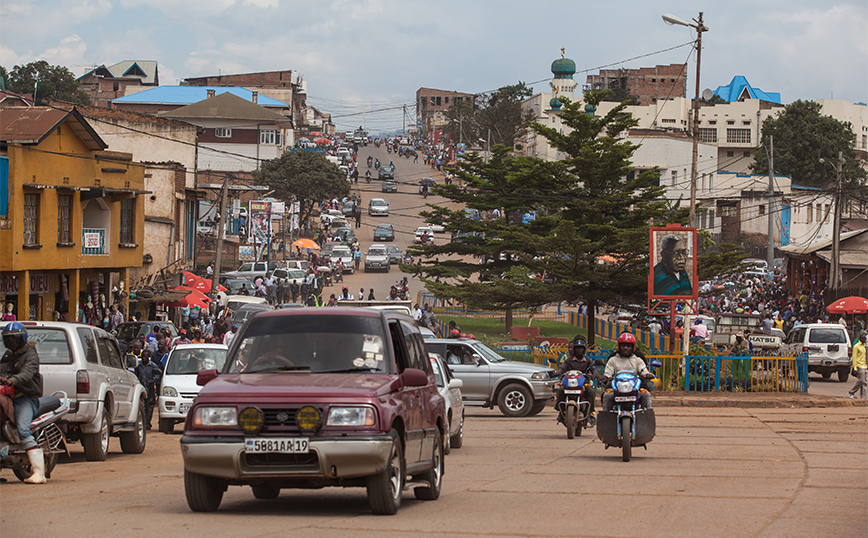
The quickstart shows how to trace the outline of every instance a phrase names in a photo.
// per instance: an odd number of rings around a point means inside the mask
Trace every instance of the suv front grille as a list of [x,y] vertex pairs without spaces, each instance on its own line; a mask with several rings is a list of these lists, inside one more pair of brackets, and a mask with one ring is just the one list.
[[316,452],[310,452],[306,454],[279,454],[275,453],[259,454],[253,454],[245,453],[244,458],[244,464],[248,467],[285,467],[294,471],[319,471],[319,462]]

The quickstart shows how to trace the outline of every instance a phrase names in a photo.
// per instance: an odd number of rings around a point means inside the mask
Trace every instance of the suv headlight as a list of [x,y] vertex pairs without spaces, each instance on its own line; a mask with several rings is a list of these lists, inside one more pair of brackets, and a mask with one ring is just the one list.
[[178,393],[176,389],[174,387],[168,386],[164,386],[162,390],[162,396],[165,397],[169,397],[173,398],[178,397]]
[[200,407],[195,410],[192,423],[196,426],[237,426],[237,412],[235,407]]
[[371,426],[375,425],[375,413],[372,407],[331,407],[328,416],[326,426]]
[[546,380],[551,378],[550,373],[549,371],[540,371],[532,374],[532,379],[542,380]]

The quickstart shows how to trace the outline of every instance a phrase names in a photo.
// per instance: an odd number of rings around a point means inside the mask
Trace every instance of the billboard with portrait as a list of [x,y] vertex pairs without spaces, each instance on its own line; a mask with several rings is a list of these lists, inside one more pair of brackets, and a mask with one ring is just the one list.
[[698,293],[697,270],[696,262],[697,244],[696,228],[683,227],[679,225],[670,225],[663,227],[653,227],[649,229],[650,241],[650,270],[648,280],[648,300],[664,300],[682,302],[696,300]]
[[272,234],[271,223],[271,201],[256,200],[249,202],[249,228],[247,236],[248,243],[267,244]]

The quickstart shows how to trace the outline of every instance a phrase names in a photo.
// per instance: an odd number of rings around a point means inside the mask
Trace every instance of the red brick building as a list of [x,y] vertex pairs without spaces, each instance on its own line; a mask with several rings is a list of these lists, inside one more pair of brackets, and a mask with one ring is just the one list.
[[464,101],[474,102],[475,98],[474,94],[460,92],[449,90],[441,90],[429,88],[420,88],[416,93],[416,106],[417,122],[421,117],[422,125],[422,130],[426,135],[443,127],[447,121],[444,113],[448,110],[453,103]]
[[662,99],[687,96],[687,64],[671,64],[635,69],[614,69],[600,70],[599,75],[587,75],[587,87],[594,89],[625,90],[628,95],[637,97],[640,105],[647,105]]
[[109,107],[112,100],[126,95],[128,87],[133,86],[138,87],[142,86],[149,87],[159,86],[158,65],[157,61],[143,60],[126,60],[110,66],[101,65],[89,71],[77,79],[82,89],[90,95],[92,106]]

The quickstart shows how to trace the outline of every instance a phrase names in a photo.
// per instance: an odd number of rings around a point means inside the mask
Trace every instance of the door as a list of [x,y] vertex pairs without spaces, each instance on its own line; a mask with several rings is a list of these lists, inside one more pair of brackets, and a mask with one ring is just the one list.
[[102,363],[109,389],[113,393],[114,407],[112,411],[112,423],[122,423],[127,421],[130,415],[131,405],[130,401],[133,388],[129,373],[122,365],[121,356],[114,340],[108,335],[104,333],[98,334],[98,339]]
[[[405,386],[400,389],[398,397],[402,403],[404,411],[405,431],[406,438],[405,451],[406,464],[411,465],[418,462],[421,458],[422,440],[424,436],[422,409],[422,400],[423,396],[421,387],[409,387]],[[390,321],[389,326],[393,349],[400,370],[419,367],[417,354],[413,350],[413,346],[408,346],[398,321]]]
[[491,391],[490,367],[488,363],[474,351],[472,347],[462,343],[446,344],[446,360],[455,376],[463,381],[462,395],[467,401],[480,402],[488,401]]

